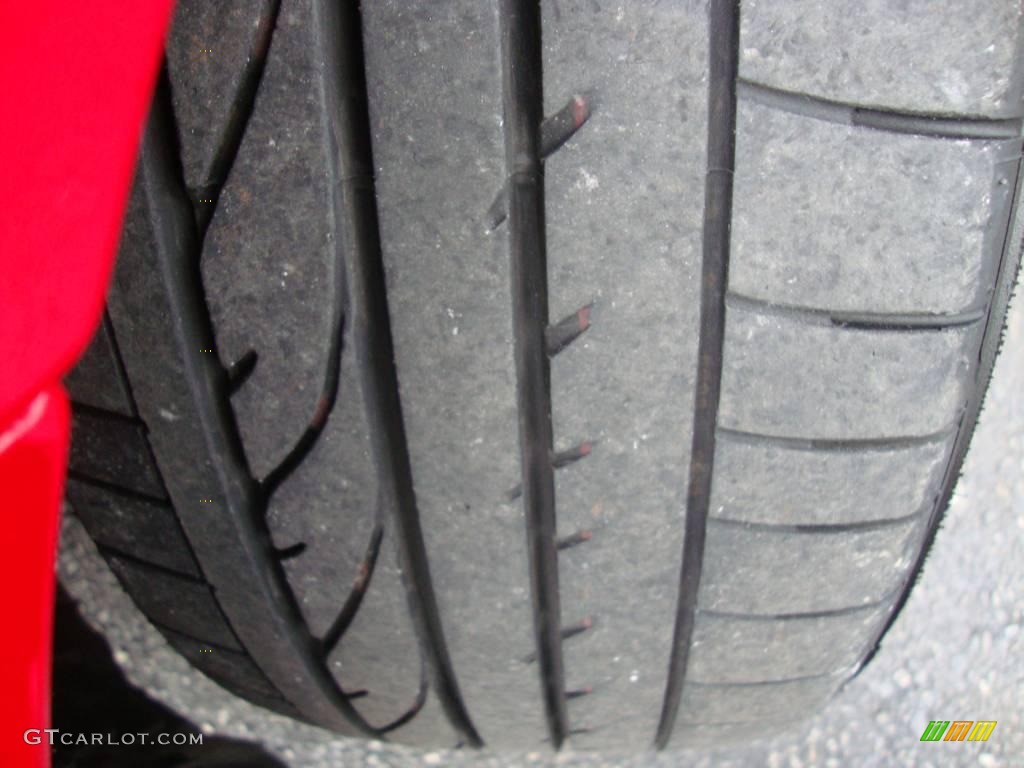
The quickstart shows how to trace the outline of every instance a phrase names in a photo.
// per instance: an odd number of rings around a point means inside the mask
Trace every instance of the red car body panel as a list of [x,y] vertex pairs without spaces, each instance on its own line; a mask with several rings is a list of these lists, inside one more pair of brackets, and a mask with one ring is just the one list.
[[25,730],[48,728],[55,552],[69,429],[69,408],[60,380],[83,352],[98,323],[115,252],[138,143],[158,67],[173,0],[95,1],[84,3],[56,0],[0,3],[0,516],[7,550],[0,560],[0,594],[9,623],[0,637],[0,723],[0,765],[10,768],[48,765],[50,749],[44,738],[38,746],[24,742]]

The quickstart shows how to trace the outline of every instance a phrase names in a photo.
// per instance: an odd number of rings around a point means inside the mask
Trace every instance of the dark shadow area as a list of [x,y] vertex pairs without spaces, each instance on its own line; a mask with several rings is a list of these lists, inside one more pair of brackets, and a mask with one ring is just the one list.
[[104,741],[124,742],[124,734],[147,735],[152,744],[55,744],[52,750],[54,768],[285,768],[284,764],[272,757],[257,745],[220,737],[204,735],[202,744],[160,745],[155,742],[159,734],[200,734],[199,729],[128,682],[114,661],[106,640],[88,626],[63,588],[58,588],[56,607],[53,670],[53,727],[69,737],[104,733]]

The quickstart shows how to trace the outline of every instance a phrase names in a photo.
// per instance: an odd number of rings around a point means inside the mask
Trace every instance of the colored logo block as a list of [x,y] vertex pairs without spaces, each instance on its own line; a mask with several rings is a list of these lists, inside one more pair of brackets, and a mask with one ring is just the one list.
[[996,721],[939,721],[930,721],[919,741],[987,741],[998,722]]

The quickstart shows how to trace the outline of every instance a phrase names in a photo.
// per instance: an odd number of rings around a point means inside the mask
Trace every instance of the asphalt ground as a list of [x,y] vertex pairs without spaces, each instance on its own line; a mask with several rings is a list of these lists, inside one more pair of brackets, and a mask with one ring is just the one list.
[[[873,662],[816,718],[769,741],[709,752],[629,755],[562,753],[421,752],[379,742],[347,739],[269,713],[230,696],[176,655],[127,598],[72,514],[65,517],[59,567],[62,582],[88,624],[106,636],[120,676],[112,665],[109,674],[88,679],[89,691],[80,693],[84,679],[71,667],[56,667],[56,690],[76,690],[75,706],[107,713],[106,722],[90,719],[90,727],[118,728],[126,725],[111,697],[127,685],[139,687],[205,734],[260,744],[269,755],[294,768],[337,766],[492,766],[496,768],[545,765],[590,766],[836,766],[1024,766],[1024,418],[1024,303],[1019,298],[1012,303],[1002,352],[960,484],[920,581]],[[986,743],[922,743],[919,738],[930,720],[995,720],[999,723]],[[105,765],[147,765],[145,758],[114,749]],[[231,765],[211,747],[209,762],[194,753],[188,765]],[[57,632],[73,632],[71,619],[63,620]]]

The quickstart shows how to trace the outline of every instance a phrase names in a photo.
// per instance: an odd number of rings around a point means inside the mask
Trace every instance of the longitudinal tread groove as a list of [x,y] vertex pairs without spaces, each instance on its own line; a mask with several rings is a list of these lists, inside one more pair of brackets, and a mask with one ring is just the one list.
[[522,484],[536,649],[544,708],[550,738],[555,749],[561,746],[570,731],[566,705],[558,577],[549,359],[546,338],[548,317],[543,175],[539,134],[542,117],[541,21],[539,3],[528,0],[504,0],[499,4],[508,210],[508,238],[511,267],[512,303]]
[[395,364],[378,222],[363,51],[361,13],[357,4],[320,0],[315,4],[321,47],[326,64],[323,87],[328,116],[329,168],[336,225],[345,222],[352,332],[359,368],[382,507],[393,523],[412,621],[439,701],[453,728],[472,746],[483,745],[463,701],[445,640],[417,508]]
[[940,314],[833,311],[811,307],[801,307],[765,301],[730,291],[727,295],[727,306],[740,308],[762,314],[783,317],[793,321],[816,325],[825,325],[865,331],[936,331],[972,325],[984,319],[988,313],[986,307],[976,307],[953,313]]
[[729,258],[735,152],[736,94],[739,48],[739,0],[711,0],[709,7],[708,137],[701,278],[700,331],[691,454],[682,561],[672,647],[662,708],[654,743],[661,750],[669,743],[680,707],[694,623],[703,559],[706,527],[710,503],[717,417],[721,387]]
[[802,93],[788,91],[748,81],[739,81],[738,94],[745,100],[814,119],[901,134],[909,134],[944,139],[1012,139],[1022,137],[1022,118],[988,118],[971,116],[918,113],[881,109],[834,101]]

